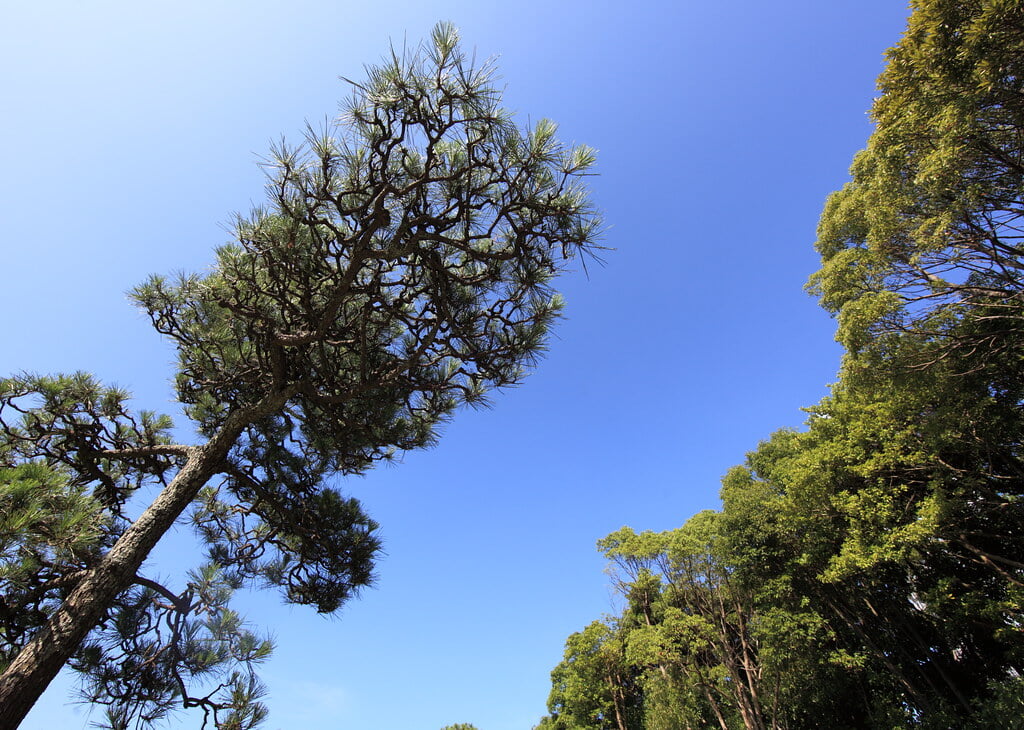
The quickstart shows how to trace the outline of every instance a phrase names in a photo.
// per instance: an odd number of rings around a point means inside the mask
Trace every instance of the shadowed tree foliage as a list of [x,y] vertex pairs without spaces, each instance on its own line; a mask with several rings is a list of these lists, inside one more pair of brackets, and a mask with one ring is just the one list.
[[[483,404],[488,390],[518,383],[540,353],[562,302],[550,285],[569,257],[593,249],[600,224],[581,181],[594,161],[593,150],[559,145],[551,121],[521,132],[502,108],[488,68],[467,63],[451,25],[438,25],[428,43],[410,55],[391,55],[354,86],[338,124],[308,132],[302,145],[278,145],[266,165],[268,203],[235,222],[235,242],[217,250],[216,264],[208,274],[152,278],[133,292],[134,299],[178,350],[177,394],[203,439],[195,444],[174,443],[168,418],[127,409],[127,394],[85,376],[17,376],[0,382],[0,459],[5,493],[24,494],[26,483],[45,485],[35,523],[18,512],[3,515],[3,581],[0,728],[14,728],[59,669],[67,663],[85,672],[87,697],[110,706],[108,725],[120,728],[162,717],[174,706],[200,706],[212,724],[225,728],[252,727],[266,715],[252,667],[271,650],[227,605],[231,592],[242,586],[278,586],[287,600],[330,614],[372,580],[377,524],[330,483],[336,475],[357,474],[398,451],[430,446],[438,428],[459,406]],[[206,560],[178,590],[139,573],[143,562],[160,537],[185,513],[207,547]],[[128,502],[156,492],[155,501],[134,520]]]

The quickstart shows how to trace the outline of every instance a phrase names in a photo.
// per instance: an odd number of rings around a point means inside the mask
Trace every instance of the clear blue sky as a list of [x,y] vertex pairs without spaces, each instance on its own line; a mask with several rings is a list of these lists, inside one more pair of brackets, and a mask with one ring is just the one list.
[[[380,584],[331,620],[282,604],[275,594],[248,596],[239,608],[275,634],[279,649],[261,673],[270,688],[270,729],[434,730],[459,721],[487,730],[528,730],[544,712],[550,677],[567,636],[614,607],[593,542],[622,525],[662,531],[717,503],[718,478],[774,429],[803,423],[801,409],[823,396],[839,365],[832,322],[801,289],[816,263],[813,232],[825,195],[845,182],[850,159],[871,133],[867,114],[884,55],[903,30],[908,9],[899,0],[744,0],[701,2],[380,0],[357,4],[333,0],[177,0],[170,2],[52,0],[7,4],[0,30],[4,156],[0,187],[1,312],[0,372],[89,370],[136,393],[138,406],[171,412],[172,353],[123,295],[149,273],[203,269],[226,238],[225,222],[263,197],[257,159],[281,133],[296,139],[304,123],[334,116],[345,88],[336,76],[356,78],[394,44],[419,42],[437,20],[452,20],[481,59],[497,55],[508,106],[526,117],[556,119],[565,140],[587,143],[601,151],[594,193],[609,222],[607,265],[561,281],[569,306],[546,358],[523,386],[498,395],[491,411],[460,413],[434,449],[346,484],[382,525],[388,555],[379,565]],[[71,681],[64,678],[45,695],[24,727],[34,730],[85,728],[88,708],[67,704]],[[193,542],[179,533],[150,562],[149,572],[176,584]],[[169,727],[198,727],[199,717],[182,714]]]

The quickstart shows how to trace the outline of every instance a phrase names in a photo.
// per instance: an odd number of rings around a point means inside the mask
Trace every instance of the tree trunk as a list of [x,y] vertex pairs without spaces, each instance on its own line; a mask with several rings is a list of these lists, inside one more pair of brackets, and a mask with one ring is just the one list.
[[130,587],[139,568],[156,544],[193,500],[201,488],[220,470],[227,455],[246,426],[287,400],[283,395],[275,395],[254,406],[231,414],[220,429],[206,444],[193,448],[184,466],[136,521],[129,526],[111,549],[71,592],[47,623],[18,654],[0,678],[0,730],[15,730],[60,670],[70,659],[88,634],[102,619],[105,612],[119,594]]
[[702,683],[701,686],[712,710],[722,730],[729,730],[728,726],[725,719],[720,710],[718,703],[715,699],[711,690],[706,684]]
[[613,705],[616,718],[617,730],[628,730],[620,705],[620,697],[622,697],[621,691],[618,687],[618,683],[619,677],[608,676],[606,679],[611,690]]
[[[885,652],[858,623],[855,616],[850,616],[840,606],[841,597],[834,601],[825,595],[825,600],[833,612],[847,627],[851,629],[870,651],[883,663],[890,675],[901,683],[916,704],[911,706],[920,711],[930,711],[930,702],[909,679],[903,670],[894,663],[890,657],[889,653]],[[919,666],[915,665],[916,670],[925,682],[929,681]]]

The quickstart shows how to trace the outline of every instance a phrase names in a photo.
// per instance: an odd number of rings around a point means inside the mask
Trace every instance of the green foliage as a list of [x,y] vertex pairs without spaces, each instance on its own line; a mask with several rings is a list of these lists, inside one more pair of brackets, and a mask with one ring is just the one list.
[[[867,347],[881,353],[902,333],[943,338],[946,346],[978,360],[1020,346],[1022,189],[1024,170],[1020,164],[1020,131],[1024,126],[1022,51],[1024,47],[1024,10],[1018,2],[921,0],[915,3],[906,36],[889,53],[889,63],[879,82],[881,93],[871,113],[877,125],[866,150],[853,161],[853,181],[829,199],[820,222],[818,244],[824,268],[812,278],[811,288],[821,295],[823,306],[839,314],[840,338],[853,355]],[[961,322],[985,323],[983,335]]]
[[838,384],[810,413],[806,432],[779,431],[723,478],[721,511],[699,513],[678,530],[659,534],[623,528],[599,542],[627,604],[614,624],[625,649],[629,686],[650,727],[848,728],[987,728],[1017,726],[1022,701],[1024,598],[1024,329],[1024,196],[1024,4],[999,0],[916,0],[906,36],[891,52],[872,114],[877,125],[866,150],[853,161],[853,180],[825,203],[817,245],[823,264],[809,286],[838,320],[838,339],[847,347]]
[[191,415],[209,432],[221,424],[229,408],[261,400],[269,383],[290,384],[290,405],[301,415],[294,427],[323,454],[333,456],[332,469],[355,473],[397,449],[419,448],[432,442],[434,426],[462,403],[481,404],[488,389],[518,383],[543,348],[544,336],[562,304],[549,285],[567,256],[591,246],[600,226],[581,181],[594,157],[588,148],[565,149],[554,139],[555,125],[545,119],[524,134],[512,124],[491,81],[491,69],[468,67],[453,27],[439,24],[429,47],[407,57],[394,56],[368,71],[368,81],[354,86],[339,128],[308,130],[302,146],[277,145],[267,164],[269,205],[235,221],[237,242],[219,249],[214,273],[171,281],[156,276],[133,293],[159,330],[177,343],[180,359],[178,390]]
[[80,486],[71,484],[67,474],[40,461],[27,461],[8,467],[0,467],[0,588],[3,598],[0,604],[0,670],[4,667],[48,615],[54,603],[63,597],[68,582],[95,558],[103,543],[109,524],[100,504]]
[[548,702],[551,715],[546,721],[551,728],[559,730],[580,730],[614,728],[621,730],[640,726],[636,724],[636,707],[631,669],[626,663],[621,632],[603,622],[594,621],[581,632],[572,634],[566,642],[565,658],[552,673],[552,689]]
[[167,718],[177,707],[201,707],[216,728],[255,728],[267,717],[267,709],[261,700],[266,692],[254,668],[271,654],[272,642],[253,633],[239,614],[228,607],[234,588],[218,565],[207,564],[189,574],[188,589],[179,596],[148,580],[121,595],[111,612],[111,619],[96,629],[78,653],[71,666],[84,675],[83,700],[107,706],[107,726],[115,730]]
[[128,394],[124,389],[104,386],[87,373],[53,376],[23,375],[0,380],[0,457],[9,465],[38,460],[66,471],[68,477],[76,486],[95,485],[95,499],[106,509],[120,517],[124,504],[140,487],[157,483],[180,462],[158,448],[170,444],[171,419],[148,411],[132,413],[127,406]]
[[[438,426],[460,406],[484,404],[489,390],[518,383],[544,350],[547,332],[563,305],[551,284],[572,256],[593,250],[600,226],[583,181],[595,159],[593,149],[561,146],[548,119],[521,131],[502,108],[489,65],[474,67],[462,52],[455,28],[441,23],[423,47],[367,69],[367,81],[354,84],[341,121],[321,130],[308,129],[302,145],[278,144],[266,164],[268,203],[235,221],[235,242],[219,249],[208,274],[150,278],[131,295],[178,351],[177,394],[205,441],[197,447],[171,443],[169,418],[127,410],[125,391],[102,386],[89,376],[17,377],[0,382],[0,474],[5,497],[0,532],[4,595],[0,613],[0,655],[6,662],[35,637],[44,645],[69,589],[101,619],[81,619],[89,638],[62,657],[86,675],[86,697],[109,706],[109,727],[150,724],[177,706],[198,707],[220,728],[253,728],[266,714],[253,668],[271,651],[227,605],[232,592],[241,587],[278,586],[287,601],[333,613],[372,581],[379,526],[331,484],[337,475],[358,474],[397,451],[431,446]],[[141,565],[151,545],[188,508],[192,526],[207,548],[206,562],[174,591],[121,565]],[[144,485],[164,490],[142,520],[130,520],[124,506]],[[16,697],[43,689],[9,684],[4,676],[0,690]]]
[[[51,618],[73,587],[97,564],[104,552],[121,537],[128,522],[123,508],[140,486],[160,484],[182,461],[169,440],[170,419],[145,412],[131,414],[124,390],[104,387],[86,374],[54,377],[20,376],[0,383],[0,452],[6,465],[0,469],[0,653],[4,667]],[[216,563],[211,563],[190,575],[185,592],[176,594],[152,580],[136,575],[134,586],[117,596],[108,608],[107,617],[69,661],[84,676],[83,698],[108,707],[105,723],[110,728],[127,728],[162,718],[179,705],[203,706],[219,727],[255,727],[267,713],[258,700],[262,693],[252,667],[270,654],[270,642],[255,637],[226,605],[233,591]],[[183,695],[183,687],[196,688],[210,687],[209,694]]]
[[565,660],[552,672],[553,688],[549,702],[551,727],[671,728],[717,726],[730,727],[740,720],[765,723],[778,707],[764,707],[762,697],[770,692],[757,663],[757,644],[751,629],[751,593],[735,583],[721,556],[720,515],[709,511],[698,514],[677,531],[636,533],[625,527],[597,542],[600,550],[611,560],[613,579],[627,602],[621,615],[611,624],[596,622],[567,640]]

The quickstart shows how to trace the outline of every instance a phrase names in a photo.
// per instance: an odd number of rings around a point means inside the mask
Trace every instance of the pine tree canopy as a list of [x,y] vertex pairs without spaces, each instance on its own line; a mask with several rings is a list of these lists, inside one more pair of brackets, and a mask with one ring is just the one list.
[[[254,727],[267,715],[253,668],[271,650],[227,604],[232,591],[244,586],[277,586],[288,601],[331,614],[370,582],[380,545],[376,523],[334,485],[336,475],[357,474],[398,452],[428,446],[457,407],[484,404],[489,390],[519,383],[540,355],[562,304],[552,282],[573,256],[593,254],[601,225],[583,181],[596,157],[588,147],[563,147],[547,119],[523,132],[503,108],[490,65],[469,63],[453,26],[441,23],[422,47],[401,55],[393,53],[356,83],[337,123],[308,129],[301,144],[279,143],[266,161],[267,204],[235,220],[234,242],[217,250],[215,265],[205,274],[149,278],[131,296],[178,352],[177,395],[202,437],[198,443],[177,443],[168,417],[129,410],[125,391],[104,386],[91,376],[17,376],[0,381],[0,470],[5,508],[1,517],[0,728],[14,727],[65,663],[84,673],[88,699],[108,706],[108,727],[145,725],[177,707],[199,707],[218,728]],[[207,549],[205,559],[176,590],[138,573],[154,544],[185,513]],[[145,486],[158,493],[156,500],[137,518],[129,505]]]

